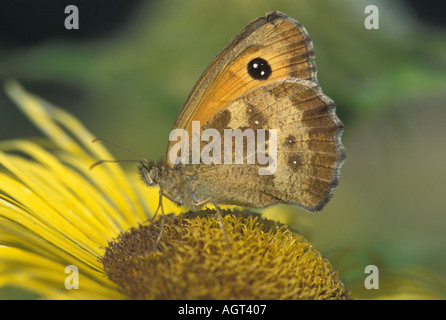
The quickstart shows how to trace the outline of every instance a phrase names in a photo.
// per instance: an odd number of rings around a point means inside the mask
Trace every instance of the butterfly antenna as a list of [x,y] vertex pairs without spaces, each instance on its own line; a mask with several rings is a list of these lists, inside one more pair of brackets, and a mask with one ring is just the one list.
[[[119,150],[126,152],[132,155],[148,162],[148,160],[144,157],[136,153],[130,151],[107,140],[99,139],[98,140],[97,138],[92,140],[93,144],[95,142],[99,142],[108,144]],[[111,162],[115,163],[120,162],[138,162],[141,160],[101,160],[97,162],[90,166],[90,169],[92,169],[98,165],[103,164],[101,163]]]
[[140,160],[101,160],[97,162],[90,166],[90,170],[99,165],[103,163],[112,163],[129,162],[140,162]]

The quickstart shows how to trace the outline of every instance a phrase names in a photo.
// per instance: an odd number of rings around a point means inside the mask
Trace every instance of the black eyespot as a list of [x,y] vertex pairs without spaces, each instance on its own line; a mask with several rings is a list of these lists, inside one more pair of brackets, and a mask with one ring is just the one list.
[[260,80],[264,80],[268,79],[272,72],[271,68],[267,61],[259,57],[257,57],[249,62],[247,66],[247,69],[249,74],[253,79]]

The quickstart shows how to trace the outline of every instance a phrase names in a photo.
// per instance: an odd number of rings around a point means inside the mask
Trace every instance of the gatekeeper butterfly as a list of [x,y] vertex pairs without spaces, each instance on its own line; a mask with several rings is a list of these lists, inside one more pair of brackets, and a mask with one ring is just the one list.
[[[158,163],[142,159],[139,166],[139,172],[146,186],[160,186],[159,207],[163,214],[162,197],[195,210],[207,203],[215,205],[221,228],[222,222],[218,205],[225,204],[259,208],[281,203],[301,207],[312,213],[321,210],[331,197],[338,182],[345,153],[341,140],[343,125],[336,115],[334,102],[323,93],[317,80],[313,44],[306,29],[297,21],[280,12],[276,11],[254,20],[232,39],[214,59],[196,83],[179,114],[172,132],[181,133],[171,136],[167,149],[166,159]],[[238,159],[234,159],[241,153],[234,152],[233,134],[229,141],[216,138],[225,137],[229,129],[242,131],[241,145],[246,149]],[[250,144],[250,139],[261,136],[242,134],[250,130],[264,131],[264,142]],[[259,160],[268,153],[274,169],[260,174],[265,165]],[[212,161],[196,161],[206,151]],[[188,143],[179,143],[180,138],[185,138]],[[249,161],[257,157],[258,161]]]

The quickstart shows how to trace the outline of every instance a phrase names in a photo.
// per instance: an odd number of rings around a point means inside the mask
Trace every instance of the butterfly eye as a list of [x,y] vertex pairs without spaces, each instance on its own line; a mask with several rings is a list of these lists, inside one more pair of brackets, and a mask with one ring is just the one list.
[[264,80],[268,79],[272,72],[271,68],[267,61],[259,57],[257,57],[249,62],[247,66],[248,72],[250,76],[254,79],[259,80]]

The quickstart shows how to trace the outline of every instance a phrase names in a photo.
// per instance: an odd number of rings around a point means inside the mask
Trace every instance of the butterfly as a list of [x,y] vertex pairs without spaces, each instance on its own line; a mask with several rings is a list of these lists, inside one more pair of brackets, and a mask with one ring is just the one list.
[[[256,208],[282,203],[303,208],[309,212],[320,211],[330,199],[338,183],[341,167],[345,158],[345,150],[341,141],[343,125],[336,115],[334,102],[323,93],[317,79],[313,44],[304,26],[281,12],[275,11],[252,21],[224,47],[203,73],[189,95],[175,122],[172,132],[180,131],[187,137],[198,138],[198,153],[189,142],[178,145],[180,136],[169,140],[165,159],[157,163],[142,159],[138,168],[143,181],[148,187],[159,186],[159,205],[155,215],[161,207],[163,215],[162,198],[166,197],[178,205],[186,206],[194,211],[209,202],[215,206],[222,227],[219,205],[225,204]],[[228,129],[237,130],[264,130],[264,134],[271,137],[273,131],[275,138],[253,146],[264,147],[244,152],[238,162],[226,163],[221,159],[234,160],[235,154],[226,158],[216,151],[220,143],[223,151],[234,151],[234,143],[231,137],[229,150],[224,148],[223,141],[214,141],[218,135],[224,137]],[[199,136],[209,129],[213,136],[213,162],[208,163],[190,160],[205,150],[207,140]],[[257,161],[247,161],[269,153],[274,155],[274,169],[268,174],[259,174],[259,169],[266,167]],[[180,151],[182,156],[172,157]],[[248,143],[244,141],[241,145],[247,147]]]

